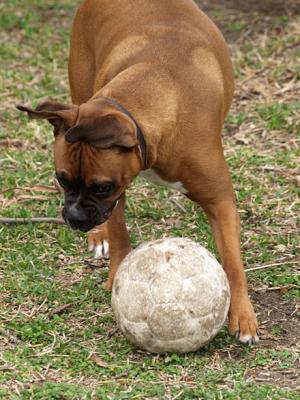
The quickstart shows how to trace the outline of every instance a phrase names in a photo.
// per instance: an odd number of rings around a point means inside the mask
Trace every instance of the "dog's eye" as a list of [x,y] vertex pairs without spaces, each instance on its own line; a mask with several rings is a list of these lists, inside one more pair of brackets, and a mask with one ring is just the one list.
[[67,187],[67,186],[66,182],[62,179],[57,179],[58,182],[60,186],[64,189],[68,188]]
[[73,193],[77,191],[77,186],[76,182],[72,182],[66,179],[63,175],[57,174],[56,173],[56,177],[59,184],[66,192]]
[[113,183],[106,183],[108,184],[103,184],[97,185],[95,193],[97,197],[104,197],[111,193],[113,189],[114,185]]
[[67,189],[69,185],[69,182],[64,178],[62,176],[56,175],[57,180],[59,184],[63,189]]

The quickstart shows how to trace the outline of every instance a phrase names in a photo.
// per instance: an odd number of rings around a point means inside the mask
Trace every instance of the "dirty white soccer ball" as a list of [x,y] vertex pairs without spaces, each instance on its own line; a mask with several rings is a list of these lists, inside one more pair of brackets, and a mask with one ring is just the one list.
[[230,300],[230,292],[226,275],[217,260],[204,247],[186,238],[166,238],[141,245],[127,256],[120,265],[114,280],[112,295],[112,306],[118,326],[127,338],[138,347],[153,353],[178,352],[183,353],[197,350],[209,342],[218,332],[223,325],[228,312]]

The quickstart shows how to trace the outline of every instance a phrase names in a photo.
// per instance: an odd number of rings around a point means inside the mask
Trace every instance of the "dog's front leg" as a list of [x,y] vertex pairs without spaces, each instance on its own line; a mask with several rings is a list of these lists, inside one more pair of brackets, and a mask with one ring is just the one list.
[[124,258],[131,250],[130,238],[127,229],[125,221],[125,194],[123,194],[119,200],[118,204],[114,210],[110,218],[107,223],[109,242],[110,263],[108,279],[106,283],[106,288],[111,291],[113,283],[115,274],[120,263]]
[[[254,343],[258,341],[257,330],[257,322],[254,310],[248,295],[247,282],[241,258],[240,249],[240,222],[230,176],[225,161],[221,159],[217,164],[220,168],[199,169],[196,165],[195,170],[190,167],[190,174],[196,173],[193,179],[194,184],[188,188],[189,192],[188,197],[202,206],[208,216],[221,259],[222,265],[225,271],[230,285],[231,293],[231,300],[229,312],[229,332],[239,340],[244,343]],[[201,176],[202,180],[197,180],[197,176]]]
[[108,228],[108,224],[106,221],[104,224],[100,225],[97,226],[90,231],[88,233],[88,247],[89,251],[94,252],[94,257],[95,259],[99,259],[103,258],[106,260],[110,259],[109,258],[109,245]]
[[256,316],[252,305],[248,296],[247,283],[240,253],[240,234],[239,236],[240,227],[239,216],[236,209],[235,200],[232,198],[225,198],[221,200],[204,206],[206,212],[209,218],[217,245],[221,258],[223,267],[227,275],[229,281],[231,292],[231,300],[229,314],[229,332],[243,343],[253,344],[258,341]]

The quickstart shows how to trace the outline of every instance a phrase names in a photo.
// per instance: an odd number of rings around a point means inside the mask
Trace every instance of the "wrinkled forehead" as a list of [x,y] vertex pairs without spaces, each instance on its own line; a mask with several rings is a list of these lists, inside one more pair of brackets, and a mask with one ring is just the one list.
[[80,176],[81,153],[82,151],[81,147],[81,143],[77,143],[71,144],[65,141],[62,137],[58,137],[54,143],[54,157],[55,169],[56,173],[61,174],[65,174],[67,178],[72,179],[78,179]]
[[115,168],[118,162],[118,158],[114,150],[103,149],[99,149],[86,143],[78,142],[73,144],[69,143],[63,139],[56,139],[54,146],[55,169],[58,174],[64,173],[69,180],[80,180],[84,182],[88,185],[96,181],[101,182],[113,179],[118,180],[118,168]]

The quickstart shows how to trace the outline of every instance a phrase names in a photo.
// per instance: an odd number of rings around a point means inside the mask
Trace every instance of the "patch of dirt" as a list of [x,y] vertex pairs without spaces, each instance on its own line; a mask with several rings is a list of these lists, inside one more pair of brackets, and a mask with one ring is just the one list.
[[265,365],[261,365],[249,368],[245,375],[245,380],[252,381],[262,384],[271,384],[283,389],[292,390],[300,390],[300,378],[299,374],[300,366],[299,356],[300,332],[299,305],[296,301],[289,299],[285,299],[280,290],[269,290],[273,288],[267,288],[261,291],[260,288],[251,291],[250,294],[256,310],[259,323],[260,339],[255,352],[262,351],[266,349],[277,351],[282,351],[286,350],[295,354],[296,359],[291,367],[289,363],[285,366],[283,361],[279,362],[276,358],[276,353],[274,353],[274,358]]
[[[250,13],[256,12],[257,13],[275,16],[282,15],[289,13],[295,13],[300,12],[300,4],[298,0],[284,0],[286,1],[278,0],[266,0],[262,1],[256,0],[250,0],[246,1],[242,0],[224,0],[221,2],[218,0],[210,0],[209,3],[211,8],[217,8],[221,4],[228,9],[234,10],[239,12]],[[197,1],[201,8],[203,2]]]
[[[250,286],[249,293],[256,311],[258,320],[260,341],[246,355],[241,344],[233,342],[228,346],[213,352],[212,358],[216,357],[222,359],[230,359],[247,366],[244,378],[246,382],[254,382],[258,384],[269,384],[285,390],[300,390],[300,378],[299,374],[300,364],[300,332],[299,303],[292,299],[285,298],[283,294],[286,289],[279,290],[269,287],[263,287],[255,288]],[[214,367],[210,362],[210,367],[214,369]]]
[[250,295],[253,301],[257,313],[257,317],[259,322],[260,336],[261,341],[259,346],[265,348],[273,348],[275,343],[276,346],[282,346],[289,348],[300,345],[300,330],[299,305],[296,301],[284,298],[280,290],[270,290],[273,288],[267,288],[262,290],[256,289],[250,291]]
[[75,6],[73,11],[72,9],[72,12],[68,13],[64,10],[50,9],[41,9],[39,12],[41,19],[44,23],[51,24],[60,29],[61,28],[66,28],[70,29],[71,23],[73,19],[75,12]]
[[[199,6],[219,27],[229,43],[238,42],[246,36],[248,37],[254,34],[263,33],[266,29],[270,28],[271,19],[275,23],[275,17],[292,16],[300,14],[300,4],[298,0],[289,0],[285,1],[279,0],[266,0],[262,1],[254,0],[245,1],[241,0],[195,0]],[[246,29],[239,29],[238,24],[240,24]]]
[[248,371],[245,376],[245,379],[249,381],[254,381],[261,384],[271,384],[285,390],[293,390],[300,391],[300,381],[299,374],[300,364],[297,360],[293,368],[283,368],[275,367],[269,364],[263,367],[255,368]]

